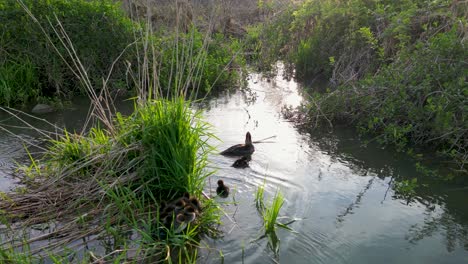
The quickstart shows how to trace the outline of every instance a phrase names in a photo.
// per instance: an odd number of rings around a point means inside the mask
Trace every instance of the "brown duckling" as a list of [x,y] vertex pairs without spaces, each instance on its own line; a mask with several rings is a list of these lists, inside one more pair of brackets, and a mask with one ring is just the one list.
[[232,156],[242,156],[251,155],[255,150],[255,149],[252,142],[251,136],[249,132],[246,132],[245,144],[239,144],[232,146],[229,148],[220,153],[221,155]]
[[184,208],[184,213],[183,213],[185,217],[185,221],[188,223],[193,222],[196,218],[197,214],[196,210],[192,207],[190,206],[186,206],[188,207]]
[[170,214],[168,214],[163,217],[162,218],[162,223],[166,228],[170,228],[170,227],[172,224],[174,219],[174,215],[172,211]]
[[185,216],[186,215],[181,213],[177,215],[175,220],[174,223],[174,227],[175,233],[179,233],[184,230],[187,226],[188,220],[187,222],[187,217]]
[[189,202],[193,207],[196,211],[200,212],[201,210],[201,205],[200,201],[196,198],[195,197],[191,197],[189,201]]
[[251,160],[251,156],[244,156],[234,162],[232,165],[232,167],[237,168],[245,168],[249,167],[248,161],[249,162]]
[[216,190],[217,194],[221,197],[224,198],[228,197],[229,193],[229,187],[223,184],[225,183],[221,180],[218,180],[218,186]]
[[183,210],[187,204],[187,202],[183,199],[177,199],[179,200],[175,201],[174,205],[175,207],[174,212],[177,214],[182,211],[183,211]]

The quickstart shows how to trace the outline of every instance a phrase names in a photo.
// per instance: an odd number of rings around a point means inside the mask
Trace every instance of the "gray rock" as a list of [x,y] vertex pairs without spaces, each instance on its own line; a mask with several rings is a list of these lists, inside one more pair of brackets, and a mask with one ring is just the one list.
[[40,114],[49,113],[55,111],[55,110],[52,106],[45,104],[38,104],[32,108],[32,113],[36,114]]

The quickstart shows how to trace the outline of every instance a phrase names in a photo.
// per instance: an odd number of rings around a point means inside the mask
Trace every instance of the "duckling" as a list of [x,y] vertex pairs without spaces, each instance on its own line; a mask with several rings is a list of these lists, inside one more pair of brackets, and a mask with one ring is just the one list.
[[217,194],[221,197],[224,198],[228,197],[229,193],[229,187],[223,184],[225,183],[221,180],[218,180],[218,186],[216,190]]
[[186,215],[181,213],[177,215],[175,220],[174,223],[174,227],[175,233],[179,233],[183,231],[187,226],[188,220],[187,222],[187,217],[185,216]]
[[184,213],[185,219],[187,223],[193,222],[196,218],[197,214],[195,209],[192,207],[190,206],[186,206],[188,207],[184,208]]
[[175,207],[174,212],[177,214],[183,210],[187,204],[185,200],[184,199],[181,199],[177,200],[174,204]]
[[174,218],[174,214],[172,213],[168,214],[166,216],[162,217],[162,223],[164,227],[168,228],[172,225]]
[[251,160],[251,156],[243,156],[243,157],[235,161],[232,165],[232,167],[237,168],[245,168],[249,167],[248,161],[249,162]]
[[251,155],[255,150],[251,138],[251,134],[247,131],[245,140],[245,144],[239,144],[232,146],[229,148],[220,153],[221,155],[232,156],[242,156]]
[[201,204],[199,200],[195,197],[191,197],[189,201],[189,202],[198,213],[201,211]]

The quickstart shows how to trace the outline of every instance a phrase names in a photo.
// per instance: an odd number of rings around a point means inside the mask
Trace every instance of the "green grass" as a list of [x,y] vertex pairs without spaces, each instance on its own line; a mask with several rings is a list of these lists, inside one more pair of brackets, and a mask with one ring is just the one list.
[[4,105],[8,106],[27,102],[37,98],[41,95],[41,86],[37,70],[32,62],[28,59],[19,59],[16,61],[0,62],[0,105]]
[[284,203],[284,197],[281,192],[277,190],[270,204],[265,205],[263,199],[264,201],[264,185],[258,187],[255,196],[255,200],[257,209],[262,217],[263,223],[264,234],[259,238],[267,237],[268,241],[268,245],[277,258],[279,256],[280,244],[280,240],[277,235],[277,227],[282,228],[289,231],[293,231],[288,225],[294,222],[295,219],[285,224],[279,221],[282,217],[279,216],[282,207]]

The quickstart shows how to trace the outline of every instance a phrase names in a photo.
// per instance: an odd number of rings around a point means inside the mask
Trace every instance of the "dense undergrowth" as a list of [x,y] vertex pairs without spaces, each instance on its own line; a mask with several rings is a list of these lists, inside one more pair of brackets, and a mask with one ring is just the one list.
[[[199,31],[195,25],[186,32],[178,32],[169,28],[150,29],[144,24],[131,20],[116,1],[106,0],[51,0],[26,0],[22,1],[8,0],[0,3],[0,81],[0,105],[17,105],[52,97],[68,98],[73,94],[82,94],[86,92],[81,83],[83,77],[76,74],[74,62],[78,58],[86,70],[91,84],[99,91],[103,88],[103,82],[110,91],[133,90],[135,79],[147,79],[151,75],[151,79],[146,85],[152,89],[167,93],[174,87],[186,86],[203,94],[214,88],[230,87],[239,83],[240,73],[244,63],[241,57],[239,43],[226,39],[222,36]],[[156,61],[158,65],[151,74],[141,72],[138,66]],[[67,49],[62,42],[73,43],[73,49]],[[153,54],[152,58],[144,57],[145,52],[151,50]],[[25,11],[24,6],[30,10],[30,15]]]
[[[312,92],[309,102],[303,109],[307,112],[310,125],[346,122],[355,125],[361,132],[376,135],[380,143],[394,145],[400,150],[415,153],[414,147],[429,148],[453,161],[455,172],[466,174],[468,134],[467,117],[468,73],[467,66],[468,51],[466,47],[467,31],[467,6],[458,1],[439,0],[435,1],[366,1],[362,0],[346,1],[321,1],[309,0],[298,6],[291,6],[270,24],[251,30],[251,37],[257,48],[268,53],[280,54],[284,60],[294,65],[296,77],[308,80],[319,75],[330,80],[330,86],[325,93]],[[260,61],[268,66],[274,61],[268,60]],[[270,32],[280,32],[273,36]]]
[[[134,113],[126,118],[118,114],[113,121],[114,127],[112,131],[96,127],[85,134],[63,132],[58,138],[50,139],[44,157],[34,160],[30,166],[21,168],[20,173],[27,188],[22,191],[1,196],[2,221],[8,228],[2,228],[3,239],[0,260],[21,261],[28,263],[56,259],[56,263],[80,262],[99,263],[103,261],[135,261],[192,263],[196,261],[200,235],[213,233],[213,225],[219,222],[219,210],[214,202],[202,196],[205,179],[212,173],[206,167],[208,154],[212,148],[205,141],[212,136],[209,132],[209,126],[189,107],[189,103],[182,99],[164,100],[160,99],[137,104]],[[160,214],[163,208],[162,201],[170,201],[182,196],[185,191],[202,201],[202,213],[182,232],[164,224]],[[35,236],[30,230],[42,225],[45,236]],[[75,241],[82,241],[87,250],[80,251]],[[38,246],[37,241],[47,242],[46,246]],[[28,248],[20,253],[19,248]]]
[[[206,141],[213,136],[209,131],[209,127],[191,107],[187,98],[197,98],[219,87],[228,87],[238,82],[244,62],[238,55],[241,47],[237,41],[226,41],[225,36],[201,32],[194,26],[185,32],[157,31],[128,19],[113,1],[85,1],[43,0],[37,1],[8,1],[0,4],[0,12],[10,19],[1,25],[0,68],[1,104],[10,105],[36,101],[43,97],[69,95],[76,92],[88,95],[93,106],[87,122],[89,126],[81,132],[69,132],[53,125],[54,133],[35,130],[45,137],[45,143],[35,147],[43,151],[43,155],[30,155],[32,165],[20,167],[17,174],[24,185],[11,193],[0,193],[1,232],[0,262],[21,263],[38,263],[43,262],[66,263],[140,262],[153,263],[166,262],[191,263],[196,262],[200,236],[217,234],[213,227],[219,220],[219,210],[214,201],[203,194],[205,179],[213,172],[206,167],[208,153],[212,150]],[[201,211],[196,210],[196,218],[182,227],[160,215],[166,205],[186,193],[201,203]],[[135,89],[135,112],[126,118],[114,111],[112,89]],[[20,111],[1,107],[16,119],[23,115]]]

